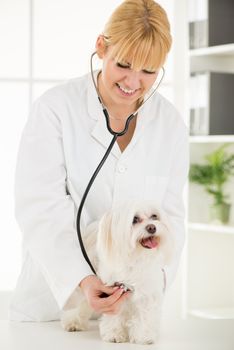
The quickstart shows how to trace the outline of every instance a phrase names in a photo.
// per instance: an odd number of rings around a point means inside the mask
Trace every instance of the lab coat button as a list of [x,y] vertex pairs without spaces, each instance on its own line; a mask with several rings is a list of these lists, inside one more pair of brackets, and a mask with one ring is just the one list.
[[120,173],[124,173],[126,171],[126,167],[124,165],[120,165],[119,164],[118,169]]

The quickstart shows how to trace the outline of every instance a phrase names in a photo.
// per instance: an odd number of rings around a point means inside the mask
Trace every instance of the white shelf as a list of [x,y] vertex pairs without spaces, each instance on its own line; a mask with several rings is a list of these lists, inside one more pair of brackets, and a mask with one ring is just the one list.
[[189,311],[189,314],[193,316],[205,319],[217,319],[222,320],[220,319],[229,320],[233,320],[234,318],[234,307],[230,307],[232,308],[216,308],[198,309],[194,309]]
[[203,48],[195,49],[189,51],[189,56],[191,57],[210,56],[214,56],[212,55],[219,56],[225,56],[234,55],[234,43],[230,43],[232,44],[228,44],[216,46],[207,47]]
[[[196,189],[188,184],[187,189],[187,214],[190,221],[186,223],[186,228],[188,232],[184,269],[183,293],[184,313],[192,317],[194,322],[196,317],[212,327],[215,322],[210,321],[219,319],[221,323],[231,325],[234,319],[234,303],[233,294],[234,282],[232,277],[234,258],[232,251],[232,246],[234,238],[234,217],[231,215],[231,222],[225,225],[215,221],[209,222],[208,215],[209,206],[211,205],[211,199],[205,202],[205,194],[201,190],[196,193]],[[189,92],[191,74],[199,74],[212,72],[234,74],[234,42],[229,44],[199,48],[200,49],[187,50],[186,55],[187,61],[184,69],[186,74],[187,84],[185,94],[185,109],[187,113],[187,122],[189,126],[189,116],[190,96]],[[209,153],[222,144],[226,144],[230,143],[230,149],[233,150],[234,144],[234,135],[192,135],[189,137],[190,149],[190,160],[199,163],[203,156]],[[233,200],[233,187],[231,182],[229,192]],[[204,203],[198,201],[200,194],[204,199]],[[191,0],[195,7],[196,1],[197,0]],[[205,223],[201,222],[203,217]],[[224,272],[222,276],[218,273]],[[215,258],[220,255],[220,259]],[[200,289],[195,287],[200,285]],[[185,34],[189,37],[188,33]]]
[[194,72],[194,73],[203,71],[207,72],[208,71],[228,73],[234,73],[234,43],[210,47],[191,50],[189,51],[190,65],[190,72]]
[[205,136],[190,136],[189,139],[190,143],[230,143],[228,142],[232,143],[233,142],[234,144],[234,135],[209,135]]
[[208,224],[194,223],[190,222],[189,224],[188,222],[188,229],[198,231],[212,232],[224,234],[229,234],[234,235],[234,226],[218,225]]

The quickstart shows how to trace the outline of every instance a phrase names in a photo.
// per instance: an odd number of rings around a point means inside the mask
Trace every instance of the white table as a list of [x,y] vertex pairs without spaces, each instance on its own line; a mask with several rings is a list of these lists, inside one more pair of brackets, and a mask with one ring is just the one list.
[[65,332],[61,327],[60,322],[26,323],[14,322],[10,322],[6,320],[7,308],[7,301],[3,302],[4,297],[0,294],[0,350],[83,350],[106,350],[110,349],[119,350],[144,349],[171,350],[234,350],[234,321],[215,320],[211,321],[192,318],[183,321],[179,319],[171,322],[170,315],[167,313],[162,323],[161,339],[158,346],[154,345],[138,345],[126,343],[120,344],[112,344],[103,342],[100,338],[98,330],[98,325],[97,321],[91,321],[90,330],[86,332]]
[[[97,321],[91,321],[91,326],[89,331],[85,332],[65,332],[61,327],[59,322],[31,323],[27,323],[9,322],[5,320],[0,320],[0,350],[45,350],[49,349],[64,350],[77,350],[81,349],[88,350],[109,349],[120,350],[139,349],[143,350],[148,349],[156,349],[156,345],[135,345],[126,343],[120,344],[111,344],[103,342],[99,337]],[[170,334],[162,330],[162,335],[157,350],[234,350],[234,337],[230,329],[226,328],[226,334],[221,334],[219,322],[213,321],[214,323],[212,327],[205,322],[200,323],[197,319],[196,322],[186,322],[179,327],[181,327],[177,334]]]

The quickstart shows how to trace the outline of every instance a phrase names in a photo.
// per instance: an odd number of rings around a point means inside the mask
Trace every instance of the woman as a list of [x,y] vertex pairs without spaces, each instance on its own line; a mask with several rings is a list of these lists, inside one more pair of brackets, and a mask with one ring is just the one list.
[[[116,313],[130,292],[121,295],[121,290],[106,286],[92,273],[81,252],[77,238],[75,224],[77,209],[88,181],[112,139],[112,135],[107,131],[103,114],[90,73],[48,91],[34,103],[31,114],[23,132],[18,157],[15,188],[16,198],[16,217],[23,234],[24,260],[22,269],[11,304],[10,318],[15,320],[34,321],[45,321],[58,319],[61,309],[70,307],[69,298],[79,285],[82,289],[93,310],[99,313]],[[174,278],[184,241],[184,213],[182,193],[188,170],[187,150],[188,146],[187,130],[181,118],[169,102],[156,92],[139,111],[136,118],[132,119],[127,134],[118,138],[109,157],[97,178],[87,198],[82,216],[83,227],[98,219],[110,208],[120,201],[128,199],[146,199],[157,200],[170,217],[177,242],[175,258],[173,264],[165,267],[167,284]],[[119,131],[123,129],[127,117],[143,103],[155,82],[164,63],[171,46],[170,26],[165,12],[154,0],[126,0],[115,10],[105,27],[104,34],[98,36],[96,44],[97,55],[102,61],[102,69],[94,74],[99,93],[110,115],[110,122],[112,129]],[[103,292],[110,296],[106,298],[99,297]]]

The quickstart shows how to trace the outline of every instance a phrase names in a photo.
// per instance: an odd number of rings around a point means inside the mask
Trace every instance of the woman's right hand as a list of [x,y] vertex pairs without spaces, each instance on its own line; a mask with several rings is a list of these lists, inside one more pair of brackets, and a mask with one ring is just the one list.
[[[102,282],[96,275],[91,275],[86,277],[81,281],[79,285],[83,292],[86,298],[89,305],[94,311],[98,313],[111,314],[118,314],[123,303],[131,294],[131,291],[124,292],[122,288],[118,287],[106,286]],[[106,294],[105,298],[102,294]]]

